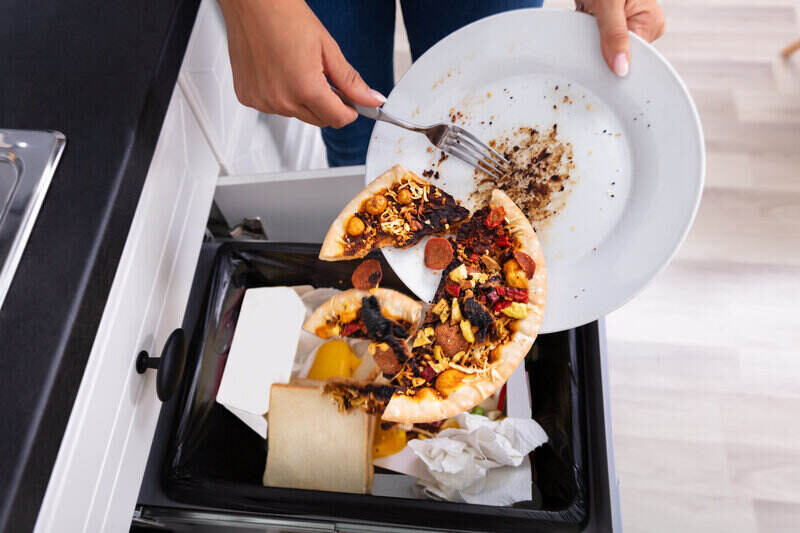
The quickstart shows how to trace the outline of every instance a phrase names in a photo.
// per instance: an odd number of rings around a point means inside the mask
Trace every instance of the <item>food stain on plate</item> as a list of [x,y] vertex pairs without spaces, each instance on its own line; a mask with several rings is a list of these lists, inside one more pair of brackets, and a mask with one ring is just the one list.
[[572,143],[559,138],[557,123],[550,128],[544,129],[538,127],[520,127],[489,141],[489,145],[506,158],[511,164],[512,171],[500,178],[496,178],[476,169],[473,174],[475,189],[469,199],[477,206],[487,202],[492,190],[498,188],[503,189],[522,210],[537,230],[545,225],[562,210],[573,187],[577,182]]

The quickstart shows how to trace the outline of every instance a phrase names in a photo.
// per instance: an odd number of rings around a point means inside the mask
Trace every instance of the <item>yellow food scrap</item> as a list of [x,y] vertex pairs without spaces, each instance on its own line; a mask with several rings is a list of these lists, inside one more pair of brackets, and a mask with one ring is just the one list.
[[467,320],[462,320],[460,323],[460,327],[463,337],[471,344],[475,342],[475,338],[472,329],[471,323]]
[[346,226],[346,233],[351,236],[355,237],[361,235],[365,230],[365,223],[359,218],[353,215],[349,220]]
[[327,324],[317,327],[314,333],[319,337],[325,339],[336,336],[340,334],[341,329],[338,324],[330,325],[331,324]]
[[451,418],[447,420],[440,426],[440,432],[441,430],[450,429],[460,429],[460,426],[455,418]]
[[439,315],[445,310],[449,307],[448,306],[446,299],[442,298],[435,304],[435,305],[432,309],[433,314]]
[[466,351],[458,351],[452,358],[451,364],[452,363],[457,363],[466,355]]
[[457,282],[467,279],[467,270],[465,265],[461,264],[450,272],[449,277],[452,281]]
[[433,349],[433,355],[437,362],[441,362],[442,361],[444,356],[442,347],[438,345],[435,345]]
[[479,272],[475,273],[471,273],[471,279],[475,281],[478,284],[482,284],[484,283],[488,280],[489,276],[487,273]]
[[437,303],[432,309],[432,313],[438,316],[442,323],[446,322],[448,318],[449,311],[449,307],[447,303],[446,299],[442,298]]
[[354,321],[357,317],[360,307],[354,307],[352,308],[347,308],[339,315],[339,319],[341,323],[345,324]]
[[456,298],[452,298],[451,319],[451,324],[455,324],[460,322],[463,320],[463,316],[461,312],[460,307]]
[[397,425],[393,425],[387,429],[382,429],[382,424],[378,423],[376,426],[373,442],[373,457],[378,458],[392,455],[399,452],[404,449],[407,443],[407,433]]
[[504,264],[503,269],[505,276],[508,285],[515,288],[528,289],[528,279],[524,271],[515,259],[511,259]]
[[436,377],[435,386],[436,390],[446,397],[447,396],[458,388],[461,383],[466,376],[466,374],[454,369],[447,369]]
[[361,359],[356,356],[347,342],[340,340],[333,340],[322,344],[315,355],[314,361],[308,375],[308,379],[321,380],[325,380],[336,377],[342,377],[347,378],[351,377],[356,369],[361,364]]
[[528,313],[528,306],[526,303],[516,302],[512,302],[510,305],[502,309],[502,313],[512,318],[517,319],[521,319],[526,317]]
[[370,355],[374,355],[378,351],[386,351],[390,349],[389,345],[386,343],[377,343],[371,342],[368,346],[368,351]]
[[432,338],[434,334],[433,328],[428,327],[423,330],[418,331],[417,335],[413,343],[414,348],[427,345],[432,343]]

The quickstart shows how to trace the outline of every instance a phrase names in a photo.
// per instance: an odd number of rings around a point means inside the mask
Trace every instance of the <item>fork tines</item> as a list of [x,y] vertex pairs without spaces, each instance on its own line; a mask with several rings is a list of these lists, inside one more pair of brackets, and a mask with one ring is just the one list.
[[451,126],[444,140],[444,146],[446,151],[477,169],[484,172],[496,179],[498,179],[511,171],[511,164],[500,154],[485,144],[465,129],[455,126]]

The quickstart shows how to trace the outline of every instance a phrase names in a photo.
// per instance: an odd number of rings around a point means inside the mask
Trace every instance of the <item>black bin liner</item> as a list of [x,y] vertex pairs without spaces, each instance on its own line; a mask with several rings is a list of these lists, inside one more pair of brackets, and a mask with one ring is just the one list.
[[[587,521],[587,479],[584,464],[585,427],[580,395],[576,330],[539,336],[525,363],[530,380],[534,419],[546,430],[550,442],[531,453],[535,499],[506,507],[329,492],[266,487],[261,483],[269,444],[215,400],[245,289],[252,287],[287,285],[350,288],[350,276],[358,261],[328,262],[317,260],[319,245],[271,243],[231,242],[219,248],[205,303],[203,322],[195,327],[180,397],[174,433],[167,451],[162,480],[165,492],[176,501],[231,510],[332,521],[390,524],[441,529],[491,531],[579,531]],[[371,255],[381,262],[384,274],[381,285],[414,296],[378,253]]]

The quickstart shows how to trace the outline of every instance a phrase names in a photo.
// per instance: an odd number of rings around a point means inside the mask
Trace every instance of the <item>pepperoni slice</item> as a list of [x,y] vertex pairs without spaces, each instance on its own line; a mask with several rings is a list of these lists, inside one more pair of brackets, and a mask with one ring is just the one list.
[[351,276],[351,280],[354,287],[361,290],[368,290],[377,287],[382,278],[382,271],[380,262],[374,259],[367,259],[362,262],[353,272]]
[[524,271],[528,279],[532,278],[535,272],[536,266],[535,261],[527,254],[519,250],[515,250],[513,253],[513,257]]
[[428,268],[435,270],[445,269],[453,259],[453,249],[451,244],[446,238],[440,237],[432,237],[427,242],[424,250],[425,264]]

